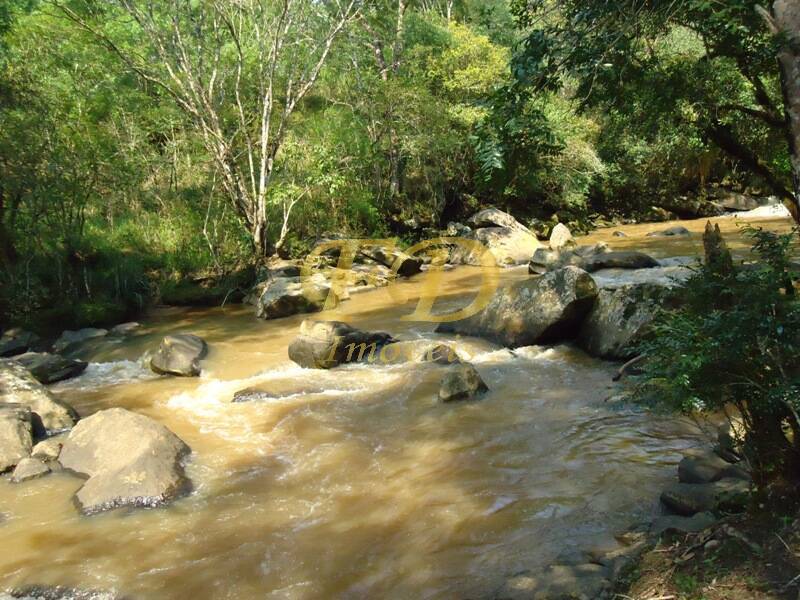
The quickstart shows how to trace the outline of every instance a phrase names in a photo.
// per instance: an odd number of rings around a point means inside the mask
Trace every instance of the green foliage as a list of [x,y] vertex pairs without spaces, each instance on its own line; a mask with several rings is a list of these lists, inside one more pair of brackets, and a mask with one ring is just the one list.
[[760,261],[740,267],[728,274],[703,265],[682,287],[679,294],[684,303],[680,309],[664,314],[642,349],[647,358],[640,395],[660,405],[686,412],[701,411],[724,411],[732,406],[741,417],[746,431],[746,448],[761,484],[778,477],[797,479],[800,456],[800,421],[796,418],[800,407],[800,373],[796,360],[800,347],[800,302],[794,288],[797,273],[792,272],[788,258],[796,246],[796,233],[778,235],[759,229],[750,229],[746,232],[753,240],[753,249]]

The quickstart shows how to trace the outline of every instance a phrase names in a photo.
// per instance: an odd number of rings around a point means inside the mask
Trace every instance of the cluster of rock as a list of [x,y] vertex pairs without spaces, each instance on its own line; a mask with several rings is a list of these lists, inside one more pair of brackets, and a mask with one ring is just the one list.
[[471,241],[479,242],[480,246],[472,248],[455,244],[451,250],[449,262],[456,265],[486,265],[483,248],[490,252],[494,263],[498,266],[508,267],[525,264],[537,248],[541,245],[535,233],[517,221],[513,216],[494,208],[488,208],[477,213],[468,220],[469,226],[452,224],[444,234]]
[[530,571],[513,574],[493,596],[498,600],[529,600],[559,598],[570,598],[590,600],[607,600],[614,597],[613,591],[615,584],[634,568],[640,557],[664,536],[676,533],[697,533],[713,527],[724,513],[744,511],[750,497],[751,483],[749,473],[739,465],[734,442],[727,428],[720,428],[719,443],[714,451],[700,451],[686,455],[678,467],[678,481],[668,486],[661,495],[660,500],[664,514],[656,517],[651,522],[615,537],[617,542],[609,547],[597,547],[566,557],[538,574]]
[[[165,427],[147,417],[119,408],[100,411],[82,420],[73,408],[59,399],[44,385],[79,374],[88,366],[84,362],[45,352],[26,352],[39,340],[34,335],[15,330],[5,332],[3,343],[7,352],[14,348],[12,358],[0,359],[0,474],[10,472],[10,483],[19,484],[64,470],[87,479],[73,499],[82,513],[87,515],[120,507],[155,507],[168,502],[189,490],[189,482],[184,473],[182,460],[190,451],[187,445]],[[200,374],[199,360],[207,353],[207,344],[195,335],[166,336],[151,360],[151,368],[158,373],[193,376]],[[62,352],[90,340],[113,335],[125,335],[136,328],[132,324],[127,324],[116,331],[86,330],[66,332],[53,347]]]

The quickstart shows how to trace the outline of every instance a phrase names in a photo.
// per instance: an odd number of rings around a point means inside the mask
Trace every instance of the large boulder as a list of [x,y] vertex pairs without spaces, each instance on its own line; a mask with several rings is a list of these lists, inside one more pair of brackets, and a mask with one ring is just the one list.
[[368,332],[357,329],[345,323],[336,321],[319,321],[307,319],[301,325],[299,334],[289,346],[288,353],[290,359],[304,368],[329,369],[345,363],[356,362],[378,362],[381,349],[385,346],[395,341],[390,334],[382,332]]
[[266,320],[322,311],[328,300],[331,308],[339,303],[340,299],[332,289],[332,285],[321,272],[308,277],[283,277],[270,279],[257,286],[257,296],[255,296],[256,316]]
[[158,349],[151,359],[150,364],[151,370],[159,374],[192,377],[199,376],[201,372],[200,361],[206,356],[208,349],[206,342],[200,337],[189,334],[177,334],[164,337]]
[[68,330],[63,332],[53,345],[53,350],[58,353],[61,353],[87,341],[93,339],[101,338],[108,335],[108,330],[99,328],[86,328],[75,331]]
[[674,483],[667,487],[660,496],[662,503],[668,508],[679,515],[690,516],[698,513],[710,511],[714,512],[721,509],[736,510],[741,510],[746,506],[750,492],[750,483],[742,479],[736,478],[729,478],[710,483],[702,484]]
[[463,320],[439,325],[437,332],[454,333],[486,338],[509,347],[518,347],[542,343],[552,343],[572,337],[577,331],[583,319],[591,308],[598,293],[598,289],[592,277],[581,269],[569,266],[536,278],[531,278],[499,289],[489,304],[480,312]]
[[529,230],[511,215],[495,208],[489,208],[480,211],[468,219],[468,224],[474,229],[499,227],[512,229],[529,232]]
[[592,356],[612,360],[624,360],[632,358],[637,354],[637,345],[649,331],[667,293],[667,288],[652,284],[622,286],[616,289],[601,289],[591,310],[581,327],[578,337],[578,344]]
[[[491,252],[494,262],[500,266],[513,266],[526,263],[535,250],[541,245],[536,235],[510,215],[491,207],[476,214],[468,221],[476,230],[459,236],[465,239],[479,242],[483,247]],[[453,250],[450,259],[453,264],[463,264],[476,266],[484,264],[483,251],[468,248],[464,246],[457,246]]]
[[15,360],[24,366],[40,382],[44,384],[49,384],[76,377],[84,372],[88,365],[86,362],[48,353],[41,353],[29,352],[22,355],[15,357]]
[[398,249],[382,246],[370,246],[366,245],[359,248],[359,253],[381,265],[390,268],[399,275],[405,277],[409,277],[421,272],[423,264],[423,260],[418,257],[413,257]]
[[471,399],[489,390],[487,386],[474,366],[468,363],[463,363],[454,366],[449,369],[441,381],[438,397],[441,402],[451,402]]
[[33,442],[33,435],[30,409],[25,406],[10,404],[0,404],[0,474],[14,467],[22,460],[30,456]]
[[29,407],[33,415],[35,433],[54,433],[71,428],[78,421],[78,415],[72,407],[56,399],[25,367],[13,360],[0,360],[0,403],[14,403]]
[[40,338],[36,334],[17,328],[13,328],[4,332],[0,339],[0,358],[5,358],[15,356],[26,352],[41,342]]
[[634,251],[611,251],[605,243],[588,246],[582,246],[574,248],[563,248],[559,250],[541,248],[535,251],[529,263],[529,274],[540,274],[567,266],[576,266],[590,273],[603,269],[644,269],[658,267],[660,263],[649,255]]
[[567,226],[561,223],[557,223],[551,232],[549,242],[550,248],[556,250],[566,247],[576,245],[572,235],[572,234]]
[[166,427],[147,417],[119,408],[112,408],[94,414],[78,423],[64,443],[59,460],[63,467],[89,478],[74,496],[80,509],[86,515],[125,506],[140,507],[155,507],[171,501],[189,489],[189,482],[184,473],[182,459],[190,452],[190,448]]

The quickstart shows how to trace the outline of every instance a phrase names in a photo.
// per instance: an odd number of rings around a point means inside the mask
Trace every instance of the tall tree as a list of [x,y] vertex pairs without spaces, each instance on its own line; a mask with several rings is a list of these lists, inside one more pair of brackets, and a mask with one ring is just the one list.
[[[267,202],[277,156],[284,141],[293,113],[313,88],[338,36],[358,15],[359,0],[334,0],[322,4],[311,0],[239,0],[203,0],[195,3],[182,0],[113,0],[101,6],[89,0],[82,0],[77,4],[51,0],[64,15],[92,33],[146,83],[168,96],[190,119],[214,165],[228,200],[248,226],[257,256],[264,257],[275,251]],[[124,38],[111,24],[126,17],[130,26]]]

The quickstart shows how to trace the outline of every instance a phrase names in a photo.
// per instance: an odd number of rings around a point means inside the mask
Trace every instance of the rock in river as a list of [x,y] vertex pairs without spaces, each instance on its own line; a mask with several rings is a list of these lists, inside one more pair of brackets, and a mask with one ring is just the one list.
[[168,335],[163,339],[158,350],[150,362],[151,369],[158,374],[185,376],[199,376],[201,372],[200,360],[206,356],[208,349],[206,342],[198,336],[187,334]]
[[623,360],[632,358],[637,354],[636,345],[650,329],[652,323],[658,313],[662,300],[668,292],[664,287],[651,284],[622,286],[617,289],[601,289],[591,311],[581,327],[578,338],[579,345],[590,354],[596,357],[613,360]]
[[143,507],[155,507],[169,502],[189,490],[189,482],[184,473],[181,459],[190,453],[190,448],[170,430],[149,418],[118,407],[98,412],[77,424],[64,443],[59,460],[64,467],[89,478],[74,496],[83,514],[91,514],[124,506]]
[[591,276],[581,269],[569,266],[547,274],[541,277],[524,280],[498,290],[494,297],[483,310],[464,320],[439,325],[436,332],[455,333],[485,338],[512,348],[542,343],[551,343],[572,337],[591,308],[598,293],[598,289]]
[[451,367],[442,379],[438,395],[440,402],[451,402],[471,399],[482,393],[489,391],[487,386],[474,366],[468,363],[463,363]]
[[9,357],[18,355],[26,352],[39,343],[40,339],[36,334],[17,328],[13,328],[4,332],[0,340],[0,357]]
[[721,508],[727,508],[735,510],[742,509],[746,504],[750,489],[750,483],[741,479],[723,479],[714,483],[700,484],[674,483],[667,487],[661,494],[662,503],[677,514],[688,516],[707,511],[715,511]]
[[39,459],[33,457],[21,459],[12,474],[11,483],[21,483],[33,479],[41,477],[50,473],[51,469],[46,463]]
[[26,458],[31,454],[32,444],[32,433],[31,412],[28,407],[10,404],[0,404],[0,473],[4,472],[15,466],[22,460]]
[[568,227],[561,223],[556,224],[551,233],[549,241],[550,248],[556,250],[565,247],[575,245],[573,237]]
[[690,236],[690,231],[686,228],[682,226],[674,226],[663,230],[657,231],[652,232],[647,234],[647,237],[664,237],[685,236]]
[[297,314],[302,314],[322,311],[327,304],[332,308],[339,304],[340,299],[332,289],[331,283],[326,279],[322,273],[317,273],[307,278],[297,277],[285,277],[270,279],[258,285],[255,293],[250,296],[256,296],[256,316],[267,320],[281,318]]
[[680,461],[678,468],[679,481],[683,483],[710,483],[727,478],[738,478],[746,481],[750,479],[749,474],[742,468],[724,460],[715,453],[710,451],[687,456]]
[[423,262],[420,258],[411,256],[395,248],[391,248],[383,246],[364,246],[359,249],[360,254],[386,267],[391,269],[399,275],[405,277],[409,277],[421,272],[423,264]]
[[56,354],[28,352],[19,356],[15,357],[15,360],[24,366],[40,382],[44,384],[49,384],[76,377],[84,372],[89,364],[80,360],[70,359]]
[[30,408],[33,414],[34,430],[43,429],[50,433],[61,431],[71,428],[78,419],[77,412],[68,405],[57,400],[25,367],[13,360],[1,360],[0,365],[0,402],[21,404]]
[[109,332],[105,329],[91,328],[86,328],[75,331],[68,330],[63,332],[53,345],[53,350],[59,354],[86,341],[107,336]]
[[377,362],[380,352],[384,346],[395,341],[388,333],[361,331],[345,323],[336,321],[319,321],[307,319],[301,325],[299,335],[289,346],[288,353],[291,360],[305,368],[329,369],[345,363],[370,361]]

